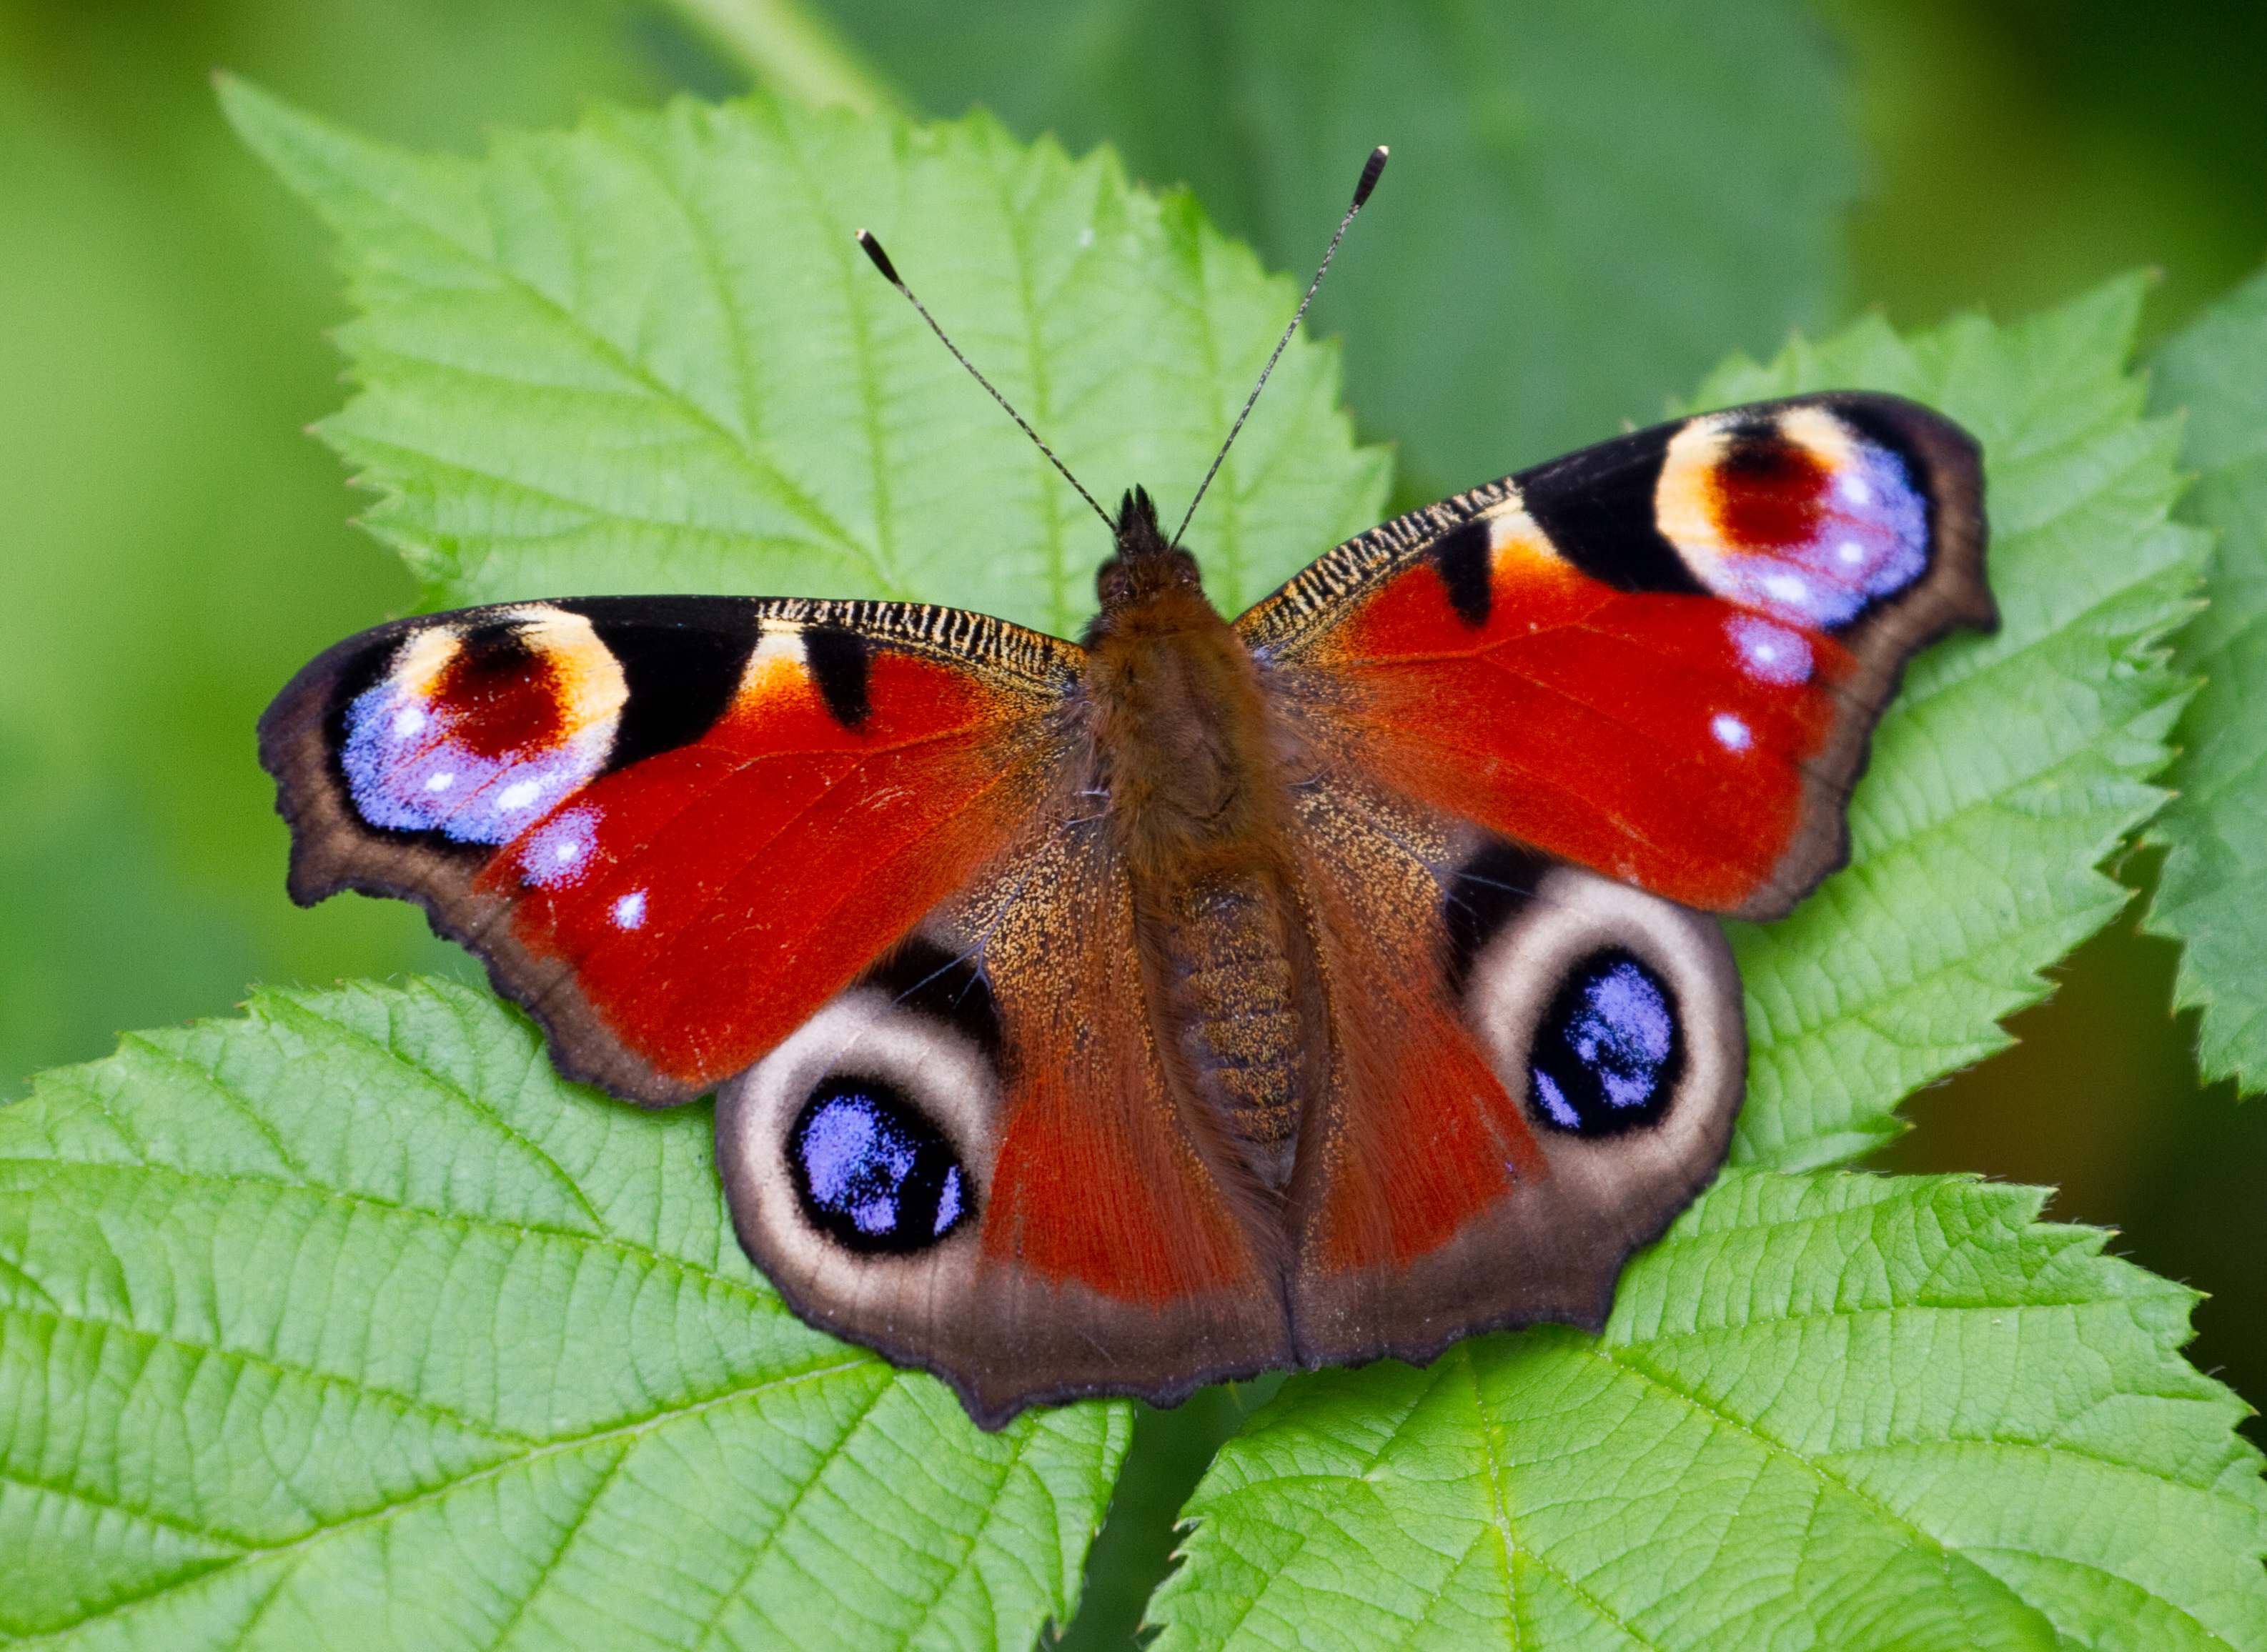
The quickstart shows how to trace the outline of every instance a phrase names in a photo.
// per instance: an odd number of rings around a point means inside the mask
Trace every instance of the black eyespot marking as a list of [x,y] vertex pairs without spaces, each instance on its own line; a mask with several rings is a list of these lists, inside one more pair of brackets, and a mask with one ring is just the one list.
[[363,648],[342,669],[332,686],[325,713],[325,746],[335,779],[343,786],[348,783],[340,759],[352,734],[349,712],[360,698],[390,674],[408,638],[396,635],[380,645]]
[[1610,947],[1588,955],[1569,971],[1537,1027],[1530,1051],[1530,1110],[1544,1125],[1583,1137],[1605,1137],[1657,1123],[1666,1115],[1684,1068],[1685,1049],[1679,1007],[1664,978],[1626,950]]
[[804,657],[813,679],[831,714],[847,729],[857,729],[869,715],[869,681],[871,647],[864,638],[843,629],[814,625],[803,632]]
[[1671,423],[1625,435],[1515,476],[1527,514],[1547,533],[1555,550],[1585,574],[1624,592],[1705,594],[1705,588],[1658,526],[1655,493],[1669,442],[1683,425]]
[[1459,526],[1434,545],[1427,552],[1446,589],[1451,610],[1469,626],[1476,630],[1486,626],[1492,610],[1493,590],[1490,528],[1486,520],[1477,520]]
[[1545,855],[1501,840],[1493,840],[1465,861],[1445,882],[1442,896],[1442,917],[1449,950],[1446,976],[1452,992],[1463,993],[1478,955],[1502,929],[1532,899],[1538,884],[1554,863]]
[[877,1079],[844,1077],[830,1079],[811,1093],[788,1135],[787,1161],[803,1212],[812,1226],[854,1254],[908,1255],[936,1244],[973,1216],[973,1188],[949,1142],[897,1087]]
[[455,669],[469,676],[485,676],[516,672],[534,657],[525,636],[526,624],[517,619],[489,622],[465,631],[459,640],[459,655]]
[[862,983],[886,991],[896,1004],[952,1027],[997,1063],[1005,1048],[997,1006],[987,978],[972,960],[950,952],[917,936],[910,939],[867,971]]
[[752,606],[743,600],[692,596],[573,599],[554,605],[588,618],[600,640],[620,664],[627,692],[608,758],[609,771],[692,742],[706,734],[730,705],[759,635]]

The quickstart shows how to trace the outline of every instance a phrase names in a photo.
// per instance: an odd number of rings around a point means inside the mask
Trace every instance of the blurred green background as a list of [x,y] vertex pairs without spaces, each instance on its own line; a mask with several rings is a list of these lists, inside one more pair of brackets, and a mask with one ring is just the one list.
[[[1911,326],[1970,305],[2013,318],[2136,264],[2161,269],[2146,349],[2267,254],[2267,8],[2066,0],[1487,5],[1211,4],[1197,0],[834,0],[813,13],[737,0],[0,0],[0,1098],[33,1069],[105,1054],[119,1029],[227,1012],[246,983],[468,968],[404,905],[347,899],[302,913],[282,893],[285,839],[251,749],[253,720],[290,672],[323,646],[415,600],[400,566],[346,522],[356,504],[334,459],[301,430],[344,394],[322,328],[344,318],[319,230],[224,128],[207,78],[224,66],[343,121],[415,145],[473,149],[488,127],[569,121],[586,99],[729,94],[752,81],[886,98],[929,115],[987,103],[1021,135],[1118,142],[1137,176],[1192,184],[1215,217],[1281,268],[1308,269],[1368,144],[1394,143],[1398,164],[1317,311],[1346,340],[1349,398],[1365,437],[1398,442],[1405,501],[1464,486],[1654,415],[1728,347],[1768,351],[1794,325],[1816,332],[1872,303]],[[2197,1083],[2189,1024],[2168,1012],[2173,951],[2126,923],[2063,965],[2058,998],[2013,1022],[2022,1044],[1911,1103],[1917,1129],[1878,1162],[2057,1183],[2056,1215],[2116,1226],[2137,1261],[2208,1290],[2194,1356],[2253,1398],[2267,1393],[2266,1110]],[[1159,1507],[1235,1406],[1217,1396],[1155,1438]]]

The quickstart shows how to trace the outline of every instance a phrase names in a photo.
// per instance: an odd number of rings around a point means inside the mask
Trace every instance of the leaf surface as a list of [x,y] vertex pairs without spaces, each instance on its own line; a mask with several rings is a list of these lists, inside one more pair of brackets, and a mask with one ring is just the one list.
[[2167,778],[2177,793],[2149,834],[2168,851],[2146,927],[2184,943],[2175,990],[2179,1005],[2201,1008],[2198,1062],[2206,1078],[2234,1078],[2244,1093],[2267,1088],[2267,273],[2248,281],[2162,349],[2156,357],[2151,401],[2158,409],[2187,413],[2183,462],[2200,474],[2182,513],[2219,534],[2205,588],[2210,605],[2180,637],[2176,664],[2205,680],[2177,732],[2183,755]]
[[2232,1432],[2242,1403],[2177,1358],[2194,1293],[2101,1254],[2101,1231],[2033,1224],[2041,1193],[1963,1180],[1734,1171],[1627,1272],[1603,1337],[1554,1327],[1464,1342],[1421,1371],[1395,1363],[1296,1379],[1224,1450],[1189,1505],[1185,1561],[1153,1603],[1163,1648],[2212,1648],[2267,1646],[2267,1511],[2254,1451]]
[[[1105,529],[858,251],[852,231],[868,226],[956,340],[1106,506],[1138,482],[1178,521],[1298,296],[1210,227],[1186,194],[1133,191],[1107,150],[1073,163],[1050,142],[1023,148],[986,116],[923,128],[749,100],[715,107],[682,99],[657,115],[596,107],[573,133],[500,134],[482,161],[416,156],[344,133],[233,82],[224,96],[240,132],[334,230],[359,317],[339,332],[360,390],[321,429],[384,497],[366,520],[424,579],[432,605],[624,591],[910,597],[955,603],[1063,633],[1092,611],[1092,569],[1111,550]],[[1382,513],[1390,456],[1355,449],[1339,403],[1336,348],[1297,341],[1222,470],[1191,533],[1215,600],[1233,612]]]
[[803,1327],[742,1258],[715,1191],[707,1107],[645,1115],[560,1080],[525,1020],[469,988],[428,983],[258,996],[246,1020],[131,1036],[111,1059],[46,1075],[31,1100],[0,1110],[0,1637],[77,1647],[1028,1648],[1045,1619],[1065,1621],[1131,1425],[1123,1406],[1087,1405],[1028,1415],[996,1436],[975,1430],[947,1389]]

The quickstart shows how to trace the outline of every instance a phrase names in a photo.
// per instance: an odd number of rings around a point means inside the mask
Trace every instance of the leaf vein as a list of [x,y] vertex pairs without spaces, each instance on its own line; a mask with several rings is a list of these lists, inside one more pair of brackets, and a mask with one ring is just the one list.
[[[849,1442],[895,1385],[895,1380],[877,1384],[811,1466],[766,1533],[749,1546],[746,1559],[728,1589],[719,1591],[716,1604],[701,1626],[694,1646],[708,1646],[717,1639],[725,1606],[738,1597],[805,1500],[815,1491],[830,1466],[840,1457]],[[871,1363],[862,1359],[855,1366],[864,1367]],[[847,1362],[838,1371],[855,1368]]]
[[[781,1378],[748,1383],[694,1403],[590,1434],[544,1443],[524,1453],[494,1463],[400,1501],[381,1505],[280,1545],[252,1548],[185,1584],[165,1584],[126,1597],[60,1629],[13,1643],[26,1646],[55,1641],[173,1592],[238,1574],[248,1567],[279,1561],[293,1563],[317,1546],[352,1532],[388,1521],[538,1462],[619,1441],[636,1441],[662,1429],[773,1391],[782,1390],[870,1365],[871,1361],[861,1358]],[[287,1571],[275,1586],[278,1591],[290,1576]]]

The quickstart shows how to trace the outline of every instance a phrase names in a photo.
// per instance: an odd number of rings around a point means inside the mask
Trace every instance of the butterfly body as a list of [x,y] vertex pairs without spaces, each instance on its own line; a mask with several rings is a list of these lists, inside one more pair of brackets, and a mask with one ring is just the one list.
[[1099,575],[1103,610],[1089,630],[1080,695],[1091,714],[1092,794],[1128,883],[1150,1027],[1168,1082],[1182,1107],[1203,1109],[1225,1173],[1280,1195],[1291,1181],[1302,1099],[1314,1091],[1315,1055],[1329,1039],[1292,835],[1290,790],[1310,767],[1277,713],[1256,659],[1204,595],[1193,557],[1163,543],[1146,493],[1136,492],[1120,515],[1118,554]]
[[1274,1367],[1432,1354],[1458,1335],[1542,1319],[1600,1324],[1621,1265],[1714,1175],[1741,1103],[1746,1049],[1738,974],[1710,911],[1776,917],[1845,858],[1846,796],[1907,658],[1951,625],[1990,625],[1977,452],[1955,426],[1896,398],[1835,394],[1732,410],[1635,433],[1398,519],[1341,545],[1232,622],[1206,599],[1194,559],[1160,535],[1146,495],[1128,495],[1081,645],[949,608],[802,599],[617,597],[517,603],[400,621],[343,642],[304,669],[262,720],[261,750],[294,832],[291,892],[307,902],[347,887],[417,900],[544,1024],[561,1069],[648,1106],[716,1093],[718,1163],[742,1245],[805,1319],[946,1377],[987,1427],[1038,1401],[1126,1392],[1169,1403],[1201,1383]]

